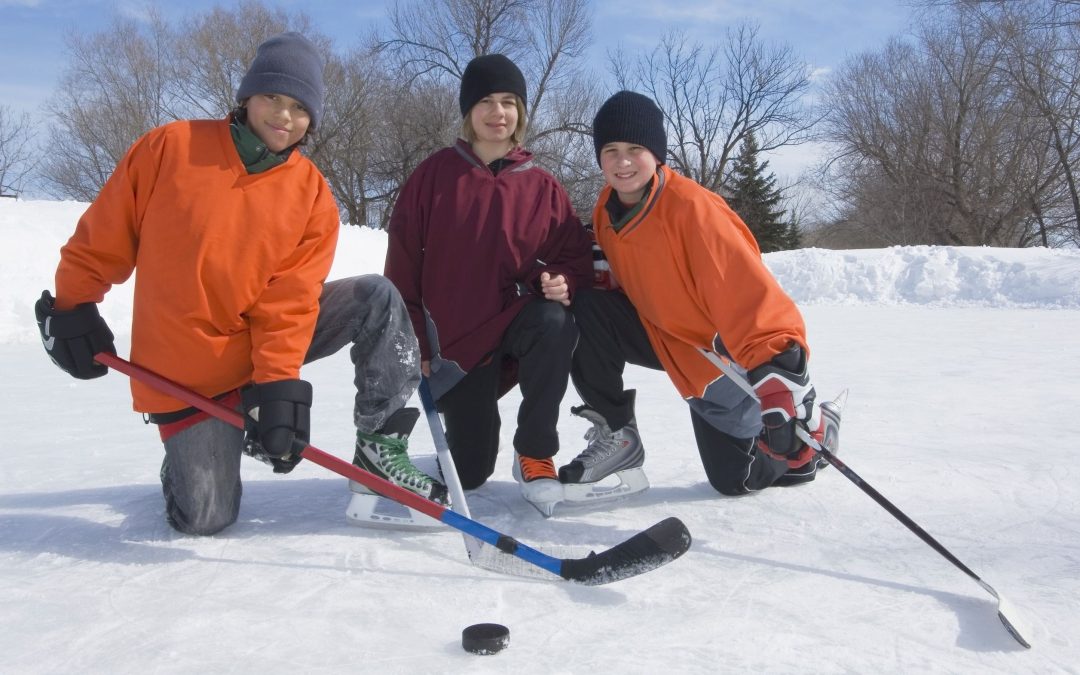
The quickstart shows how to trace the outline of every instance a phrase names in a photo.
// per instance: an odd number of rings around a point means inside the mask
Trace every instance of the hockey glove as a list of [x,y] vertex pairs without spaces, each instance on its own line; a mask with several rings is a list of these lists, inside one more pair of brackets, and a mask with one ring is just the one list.
[[768,362],[750,371],[747,376],[761,402],[763,429],[756,442],[759,450],[775,458],[785,460],[791,468],[798,468],[806,464],[813,457],[814,451],[796,436],[796,425],[816,431],[820,425],[820,412],[815,409],[815,391],[809,379],[806,356],[801,346],[794,344]]
[[289,473],[301,459],[299,451],[294,449],[294,441],[308,442],[310,437],[310,407],[312,403],[312,385],[304,380],[294,379],[251,385],[240,392],[244,413],[245,433],[244,452],[273,466],[275,473]]
[[96,303],[85,303],[77,305],[74,309],[65,311],[55,310],[55,298],[46,290],[35,304],[35,315],[44,348],[53,362],[64,371],[78,379],[92,379],[105,375],[109,368],[94,361],[94,355],[101,352],[115,353],[114,337],[98,310]]

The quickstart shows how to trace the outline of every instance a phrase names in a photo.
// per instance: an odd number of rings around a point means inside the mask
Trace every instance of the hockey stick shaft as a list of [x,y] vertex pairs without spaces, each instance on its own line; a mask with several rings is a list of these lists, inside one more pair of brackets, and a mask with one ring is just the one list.
[[[607,551],[582,559],[558,559],[523,544],[512,538],[390,482],[309,444],[299,448],[301,457],[359,483],[381,495],[418,511],[462,532],[494,546],[504,552],[565,579],[589,585],[598,585],[637,575],[663,565],[680,556],[690,547],[690,536],[684,525],[675,518],[666,519]],[[103,352],[94,356],[98,362],[156,389],[236,427],[244,428],[243,419],[239,412],[153,372],[110,353]]]
[[[418,394],[421,401],[436,450],[443,478],[450,493],[452,510],[470,519],[471,515],[456,467],[434,399],[430,391],[428,380],[424,376],[418,388]],[[466,550],[470,560],[475,560],[480,552],[481,543],[471,536],[463,535]]]
[[[796,432],[799,438],[838,470],[843,475],[918,537],[956,567],[975,581],[998,600],[998,617],[1010,635],[1026,648],[1030,648],[1030,644],[1020,633],[1014,624],[1004,613],[1008,604],[1001,595],[900,509],[864,480],[833,453],[812,437],[806,429],[796,426]],[[702,349],[703,353],[709,361],[742,388],[756,398],[753,388],[745,378],[714,352]]]
[[800,439],[817,452],[854,484],[918,537],[947,560],[967,575],[998,601],[998,617],[1009,634],[1019,643],[1026,648],[1031,648],[1030,643],[1024,638],[1016,624],[1015,613],[1010,603],[989,584],[981,578],[954,555],[943,545],[873,487],[867,483],[832,452],[822,446],[804,429],[797,427],[797,433]]

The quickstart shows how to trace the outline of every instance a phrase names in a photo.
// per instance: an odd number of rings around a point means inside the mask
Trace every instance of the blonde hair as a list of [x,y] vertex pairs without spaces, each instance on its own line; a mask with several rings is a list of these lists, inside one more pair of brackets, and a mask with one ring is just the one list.
[[[517,124],[514,131],[511,135],[510,140],[513,146],[519,146],[523,145],[526,133],[527,121],[527,113],[522,99],[518,95],[513,94],[518,116]],[[471,123],[471,115],[472,109],[470,109],[463,119],[460,136],[471,144],[477,142],[477,135]]]

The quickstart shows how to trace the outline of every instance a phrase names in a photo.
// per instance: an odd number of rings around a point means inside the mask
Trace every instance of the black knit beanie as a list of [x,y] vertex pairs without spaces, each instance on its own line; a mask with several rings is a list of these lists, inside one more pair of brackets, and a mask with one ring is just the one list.
[[667,142],[663,116],[662,112],[651,98],[635,92],[624,90],[616,93],[603,103],[593,121],[594,146],[598,163],[603,146],[612,142],[623,142],[640,145],[650,150],[660,164],[666,163],[666,146]]
[[525,81],[521,72],[511,60],[502,54],[488,54],[474,58],[466,67],[461,79],[459,102],[461,113],[464,119],[475,104],[485,97],[493,93],[507,92],[517,95],[525,106],[527,102],[527,91]]
[[242,101],[256,94],[283,94],[298,100],[310,114],[312,128],[317,127],[321,119],[324,99],[323,61],[314,45],[299,33],[287,32],[268,39],[259,45],[255,58],[241,81],[237,94],[237,100]]

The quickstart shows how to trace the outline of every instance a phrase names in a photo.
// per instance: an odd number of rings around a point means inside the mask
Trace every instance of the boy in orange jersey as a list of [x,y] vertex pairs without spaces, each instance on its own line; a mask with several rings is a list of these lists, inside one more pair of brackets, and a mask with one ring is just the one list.
[[416,339],[402,300],[390,281],[376,274],[324,283],[334,256],[340,224],[337,207],[323,175],[297,148],[318,125],[323,111],[323,62],[314,45],[298,33],[283,33],[262,43],[237,92],[238,106],[223,120],[176,121],[148,132],[133,145],[80,220],[75,232],[61,251],[54,298],[46,290],[34,308],[45,348],[58,367],[80,379],[99,377],[108,371],[92,359],[100,351],[114,352],[113,337],[96,307],[113,284],[125,282],[136,268],[131,347],[131,360],[198,392],[243,409],[246,429],[237,430],[133,379],[133,407],[159,426],[165,454],[160,473],[169,524],[181,532],[200,535],[216,533],[237,520],[242,489],[239,470],[242,451],[270,462],[278,473],[288,473],[300,459],[293,452],[293,440],[309,440],[312,385],[299,378],[300,365],[333,353],[350,343],[357,390],[354,411],[358,456],[364,455],[379,474],[430,499],[445,501],[445,487],[413,467],[406,454],[406,440],[419,411],[404,407],[420,378]]
[[[644,453],[634,416],[634,392],[624,390],[622,374],[626,363],[664,370],[689,405],[700,457],[710,484],[722,494],[737,495],[775,485],[792,485],[812,480],[818,467],[811,450],[796,437],[796,424],[820,434],[821,418],[807,371],[807,347],[804,324],[799,311],[765,267],[753,235],[722,198],[666,166],[666,137],[662,112],[650,98],[632,91],[619,91],[600,107],[593,124],[595,150],[607,185],[600,193],[593,215],[594,234],[620,290],[580,289],[571,306],[581,335],[573,358],[572,379],[585,404],[573,411],[594,424],[587,449],[558,473],[565,484],[594,483],[609,475],[642,467]],[[723,375],[705,353],[728,362],[736,378]],[[737,382],[744,377],[754,387],[754,396]]]

